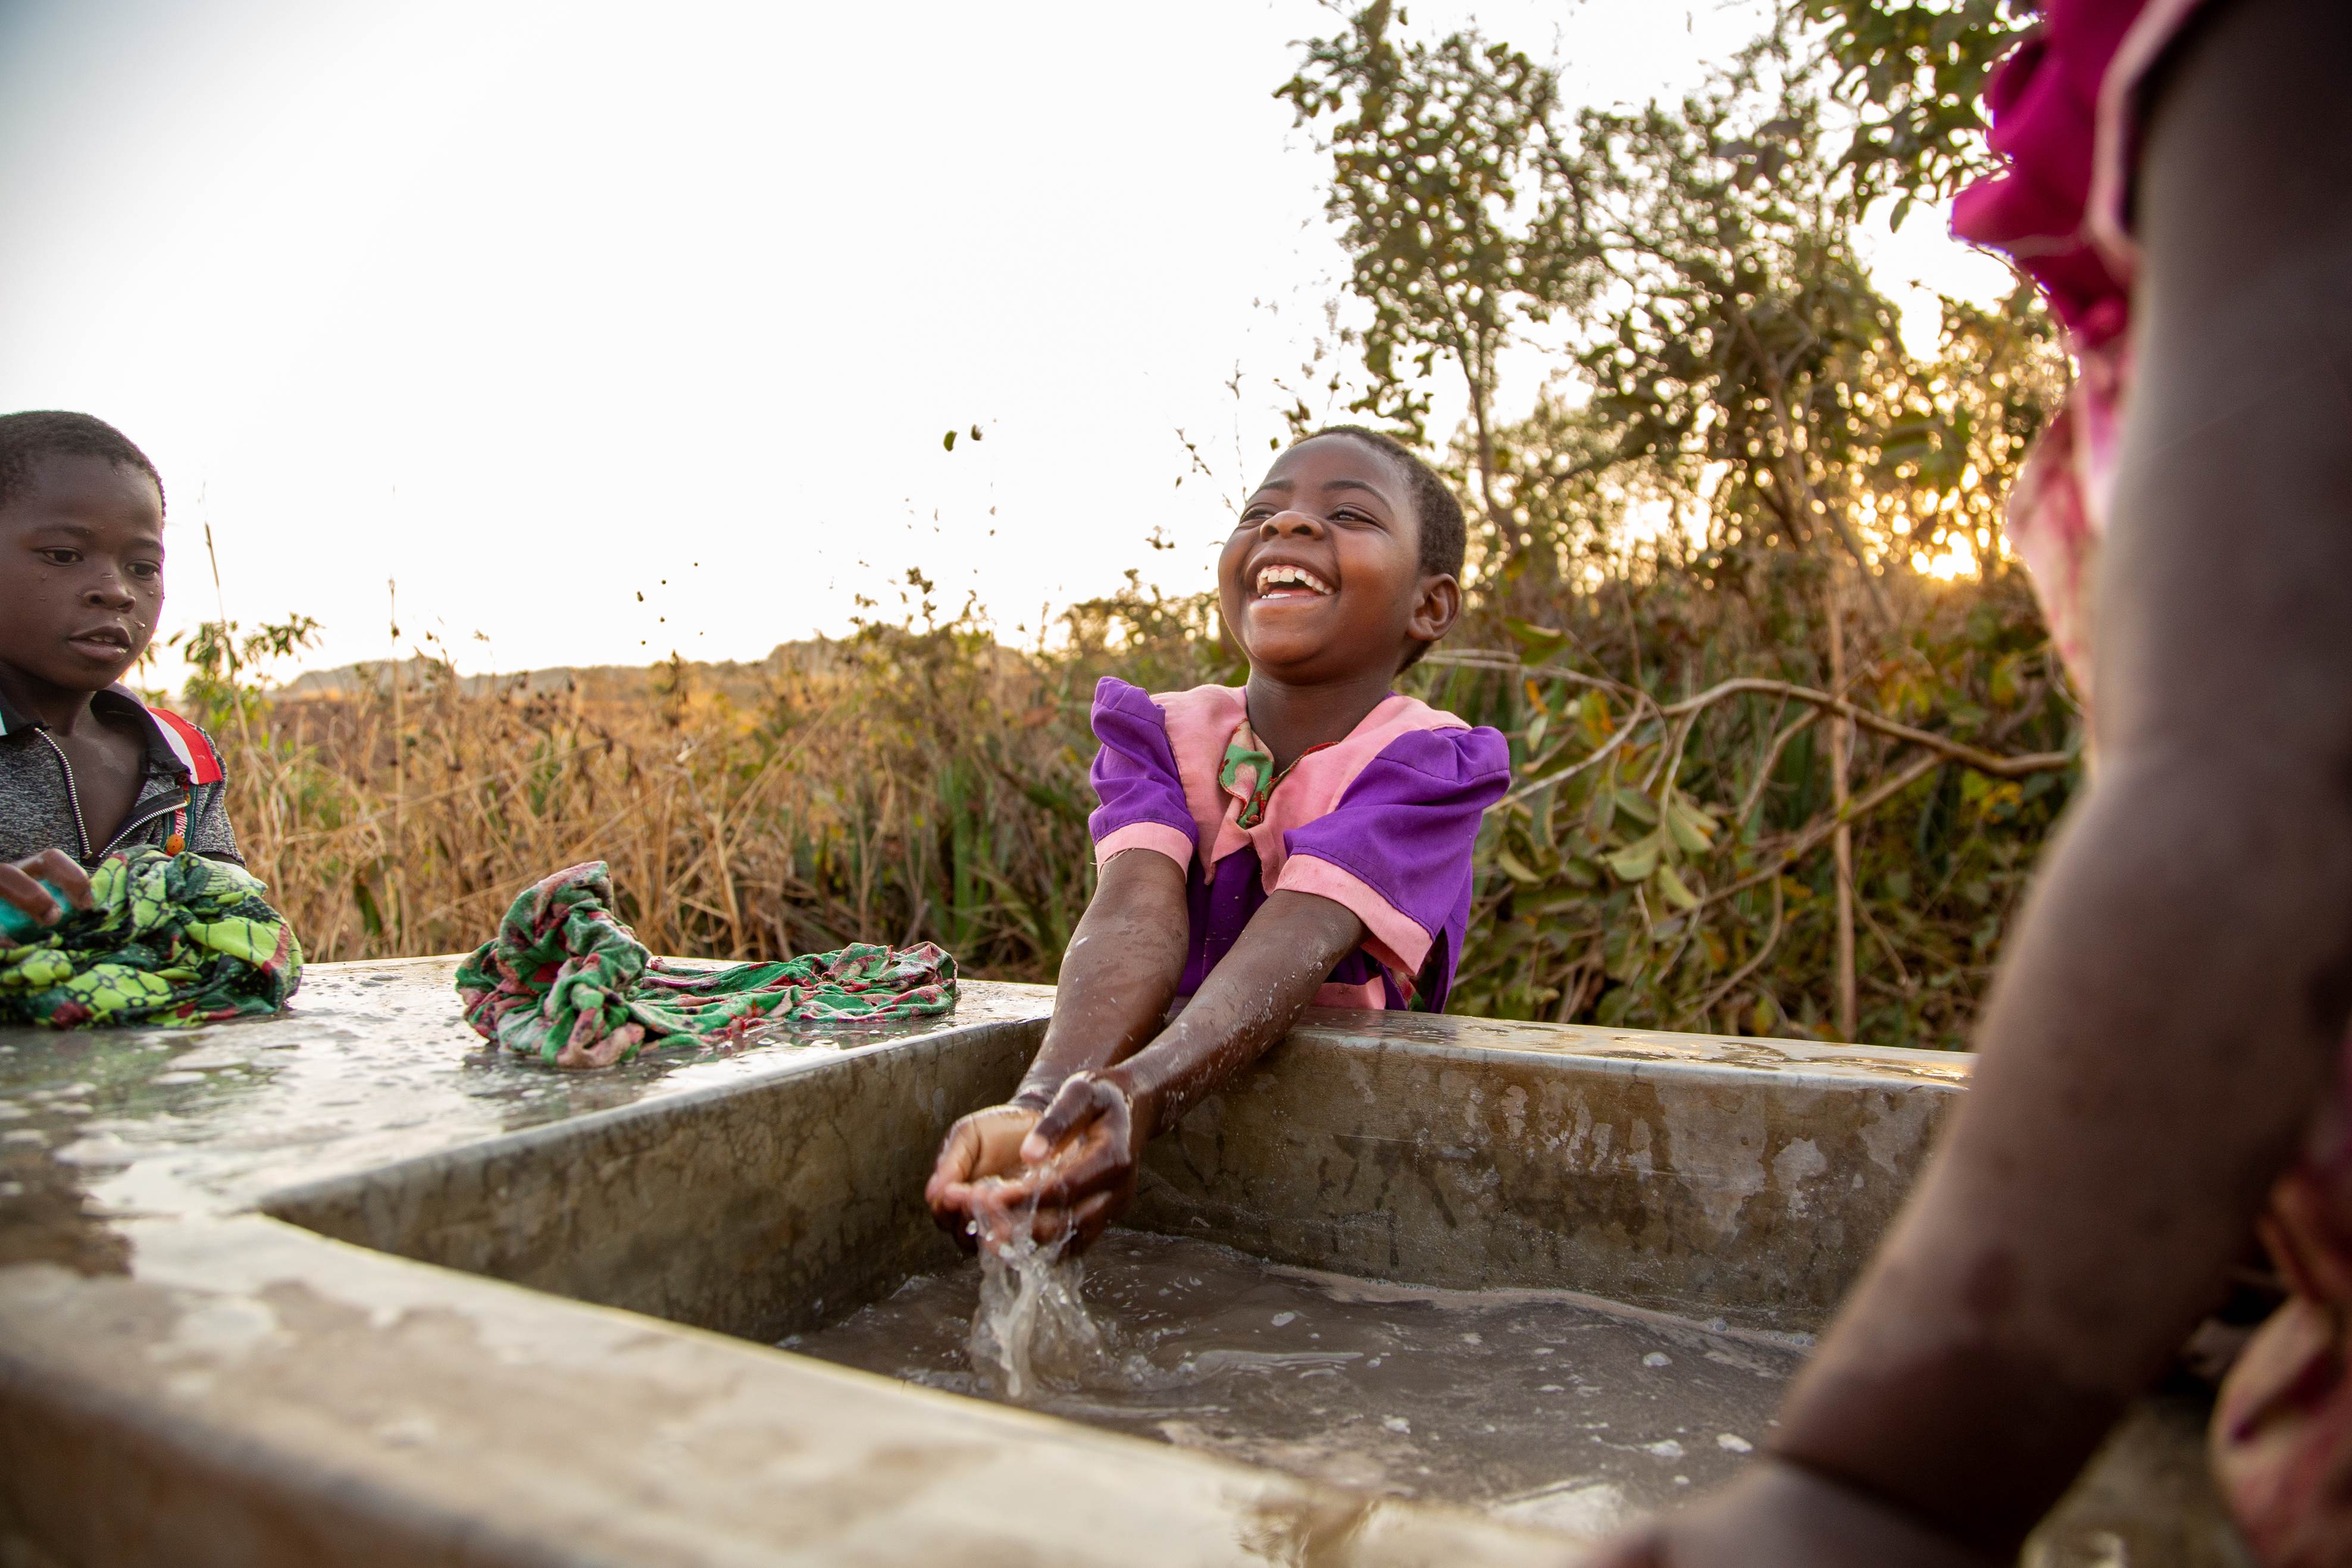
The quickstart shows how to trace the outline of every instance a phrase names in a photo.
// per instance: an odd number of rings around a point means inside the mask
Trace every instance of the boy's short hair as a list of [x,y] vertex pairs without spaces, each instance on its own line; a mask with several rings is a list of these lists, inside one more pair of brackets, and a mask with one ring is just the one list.
[[0,415],[0,507],[5,507],[29,486],[37,463],[48,456],[93,457],[138,470],[154,483],[161,500],[164,486],[153,463],[118,429],[89,414],[62,411],[30,411]]
[[1418,528],[1420,570],[1426,575],[1447,575],[1459,580],[1465,566],[1466,541],[1465,515],[1461,505],[1439,475],[1409,448],[1388,434],[1366,427],[1344,424],[1321,427],[1293,444],[1330,435],[1353,439],[1385,455],[1399,465],[1406,476]]

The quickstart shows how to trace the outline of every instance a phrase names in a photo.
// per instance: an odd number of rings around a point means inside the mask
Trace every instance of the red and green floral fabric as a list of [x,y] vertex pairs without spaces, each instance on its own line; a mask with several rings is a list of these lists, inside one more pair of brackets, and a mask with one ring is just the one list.
[[593,861],[556,872],[517,897],[495,936],[461,963],[455,979],[468,1025],[494,1044],[559,1068],[600,1068],[632,1060],[643,1050],[698,1046],[732,1038],[761,1022],[895,1019],[939,1016],[951,1011],[957,996],[953,957],[932,943],[897,950],[877,945],[852,945],[837,952],[715,968],[677,967],[651,955],[612,910],[612,890],[606,863]]
[[237,864],[142,846],[108,856],[90,874],[93,908],[69,911],[58,924],[0,950],[0,1024],[31,1024],[60,1030],[98,1024],[188,1027],[278,1010],[298,988],[303,963],[299,944],[284,917],[265,901],[266,886]]

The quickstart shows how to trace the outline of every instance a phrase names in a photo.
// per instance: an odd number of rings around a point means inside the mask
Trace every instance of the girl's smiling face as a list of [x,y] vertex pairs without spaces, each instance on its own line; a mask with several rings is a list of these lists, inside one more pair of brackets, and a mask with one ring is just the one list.
[[1255,671],[1290,684],[1316,684],[1377,672],[1383,682],[1395,674],[1414,644],[1441,637],[1459,611],[1459,589],[1453,577],[1423,575],[1418,524],[1404,476],[1387,455],[1351,436],[1324,434],[1284,452],[1247,503],[1220,559],[1219,579],[1222,612]]

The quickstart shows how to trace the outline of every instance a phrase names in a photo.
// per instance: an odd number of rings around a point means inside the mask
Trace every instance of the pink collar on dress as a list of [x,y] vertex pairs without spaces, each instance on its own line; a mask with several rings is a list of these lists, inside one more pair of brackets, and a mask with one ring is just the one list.
[[1272,891],[1285,857],[1284,835],[1331,811],[1363,768],[1401,735],[1423,730],[1467,729],[1466,721],[1408,696],[1391,693],[1342,739],[1312,749],[1299,757],[1265,794],[1254,824],[1244,829],[1239,821],[1255,798],[1255,779],[1249,794],[1231,792],[1221,781],[1228,747],[1247,722],[1244,689],[1206,685],[1181,693],[1151,695],[1151,699],[1161,710],[1189,808],[1194,819],[1204,872],[1243,847],[1256,847],[1264,886]]

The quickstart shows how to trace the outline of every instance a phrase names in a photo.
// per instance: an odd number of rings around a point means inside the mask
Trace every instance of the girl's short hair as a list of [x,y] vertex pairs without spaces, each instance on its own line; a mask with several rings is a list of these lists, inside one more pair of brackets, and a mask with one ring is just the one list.
[[1293,444],[1327,436],[1347,437],[1375,449],[1394,461],[1406,477],[1418,528],[1420,570],[1426,575],[1446,575],[1459,579],[1465,566],[1466,544],[1465,521],[1463,507],[1440,476],[1411,449],[1386,434],[1362,426],[1342,424],[1319,428]]
[[[1393,460],[1406,478],[1417,525],[1419,570],[1425,575],[1460,577],[1465,566],[1466,546],[1465,517],[1460,503],[1438,474],[1408,447],[1386,434],[1359,425],[1325,426],[1301,438],[1294,445],[1322,437],[1343,437],[1361,443]],[[1401,666],[1407,669],[1426,654],[1432,643],[1416,643]]]

